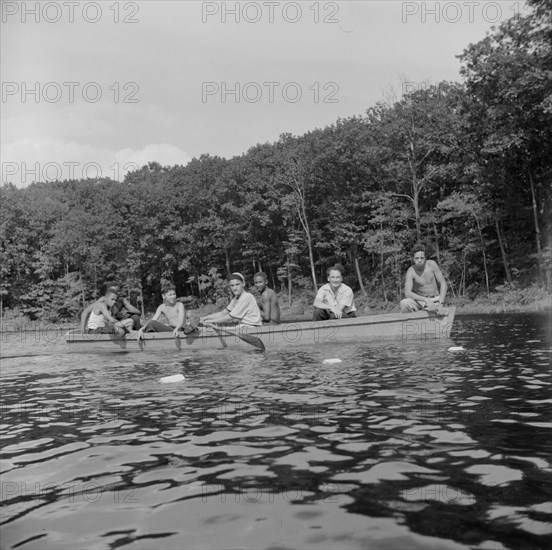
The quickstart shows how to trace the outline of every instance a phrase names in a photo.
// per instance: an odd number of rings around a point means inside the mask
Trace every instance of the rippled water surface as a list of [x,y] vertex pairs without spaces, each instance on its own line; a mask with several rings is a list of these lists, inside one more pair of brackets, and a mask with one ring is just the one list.
[[[266,352],[142,353],[91,355],[68,354],[57,338],[5,334],[2,344],[2,458],[1,462],[2,548],[48,549],[79,548],[229,548],[534,549],[550,546],[552,513],[550,323],[545,315],[509,315],[457,317],[450,340],[285,348]],[[181,373],[185,381],[162,385],[160,377]],[[340,358],[342,363],[323,364],[327,358]],[[463,346],[466,351],[450,352],[450,346]]]

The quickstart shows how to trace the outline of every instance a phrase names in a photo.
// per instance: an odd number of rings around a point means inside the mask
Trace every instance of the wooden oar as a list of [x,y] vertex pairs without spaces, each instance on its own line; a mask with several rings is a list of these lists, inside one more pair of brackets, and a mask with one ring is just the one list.
[[236,336],[243,341],[251,345],[264,352],[265,348],[264,344],[261,339],[250,335],[244,334],[243,335],[239,333],[239,327],[235,332],[222,328],[223,327],[213,325],[209,323],[200,323],[201,325],[226,334]]

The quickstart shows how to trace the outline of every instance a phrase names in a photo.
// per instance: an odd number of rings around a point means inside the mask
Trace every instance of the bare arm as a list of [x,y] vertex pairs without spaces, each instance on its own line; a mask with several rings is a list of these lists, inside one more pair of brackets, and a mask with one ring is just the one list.
[[201,323],[235,323],[236,319],[232,318],[229,314],[227,310],[224,310],[219,312],[208,315],[199,319]]
[[84,309],[81,315],[81,332],[84,333],[87,321],[90,314],[93,308],[94,304],[91,304]]
[[[157,309],[154,315],[151,319],[152,320],[156,320],[160,317],[163,312],[163,304],[161,304]],[[139,330],[143,332],[143,327],[144,329],[148,322],[146,319],[146,322],[141,326]]]
[[126,299],[123,299],[124,306],[127,310],[129,312],[133,314],[137,314],[139,315],[141,314],[140,310],[139,310],[135,307],[125,298]]
[[164,304],[161,304],[157,309],[154,315],[151,319],[152,320],[158,320],[161,315],[164,314]]
[[417,300],[423,300],[424,298],[420,296],[413,292],[412,287],[413,289],[413,272],[411,267],[407,271],[406,275],[404,291],[406,298],[411,298]]
[[271,321],[271,310],[272,306],[270,294],[268,296],[268,292],[264,292],[261,296],[261,303],[259,308],[260,310],[261,316],[264,321]]
[[275,291],[272,292],[271,303],[271,314],[270,321],[274,321],[278,323],[280,322],[280,310],[278,297]]
[[[146,320],[144,324],[141,326],[137,332],[136,337],[138,340],[142,339],[144,330],[148,324],[148,320]],[[163,304],[161,304],[157,309],[154,315],[151,320],[156,320],[160,317],[163,312]]]
[[115,324],[120,325],[120,324],[111,314],[105,303],[99,303],[97,305],[101,313],[103,314],[104,318],[111,322]]
[[439,286],[439,300],[440,304],[444,304],[448,288],[446,281],[438,265],[433,261],[433,269],[435,276],[437,282]]

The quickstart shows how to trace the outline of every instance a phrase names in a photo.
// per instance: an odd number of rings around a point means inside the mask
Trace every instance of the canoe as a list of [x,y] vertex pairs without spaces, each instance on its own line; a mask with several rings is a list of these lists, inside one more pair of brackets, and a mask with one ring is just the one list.
[[175,338],[171,333],[144,333],[144,340],[136,340],[132,333],[123,337],[104,334],[82,334],[79,329],[70,330],[65,335],[69,351],[86,352],[99,352],[169,350],[191,351],[196,350],[232,349],[250,350],[256,349],[238,336],[259,338],[267,349],[286,347],[292,345],[339,344],[346,342],[366,342],[384,340],[437,340],[449,338],[455,314],[455,307],[448,307],[441,316],[431,312],[423,311],[408,314],[394,313],[317,322],[286,322],[278,325],[274,324],[257,327],[246,327],[234,328],[229,335],[227,326],[225,332],[217,331],[210,328],[203,328],[191,334]]

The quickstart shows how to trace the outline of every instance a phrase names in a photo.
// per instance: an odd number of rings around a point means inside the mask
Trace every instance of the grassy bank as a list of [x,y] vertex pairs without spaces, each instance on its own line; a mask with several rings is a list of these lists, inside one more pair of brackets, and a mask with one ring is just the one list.
[[[552,296],[543,288],[533,286],[523,289],[499,288],[489,295],[480,295],[473,299],[449,297],[446,304],[457,306],[457,314],[472,314],[552,311]],[[3,310],[0,332],[9,332],[31,330],[45,330],[49,327],[53,330],[59,330],[73,328],[79,323],[79,319],[67,320],[58,323],[47,320],[31,320],[17,310]],[[312,316],[312,304],[314,297],[313,292],[305,292],[293,296],[291,305],[286,295],[280,295],[281,314],[283,321],[311,320]],[[374,315],[384,313],[399,312],[399,306],[397,302],[386,302],[381,300],[366,298],[359,294],[354,298],[359,315]],[[195,313],[200,316],[222,309],[223,305],[208,304],[198,308]],[[150,311],[148,318],[154,313]]]
[[[478,296],[473,299],[463,298],[447,297],[446,305],[456,305],[458,314],[481,314],[519,312],[533,312],[552,311],[552,296],[543,288],[533,286],[523,289],[517,289],[501,288],[497,289],[488,296],[486,294]],[[280,297],[283,319],[310,319],[312,315],[312,303],[314,296],[310,293],[294,297],[290,308],[287,297]],[[384,313],[399,312],[399,303],[367,298],[359,294],[355,298],[355,302],[360,315],[371,315]]]
[[527,312],[539,312],[552,310],[552,297],[550,293],[544,289],[535,286],[522,289],[518,289],[500,288],[488,295],[479,296],[472,300],[463,299],[451,300],[451,304],[457,305],[457,313],[463,314],[484,313]]

